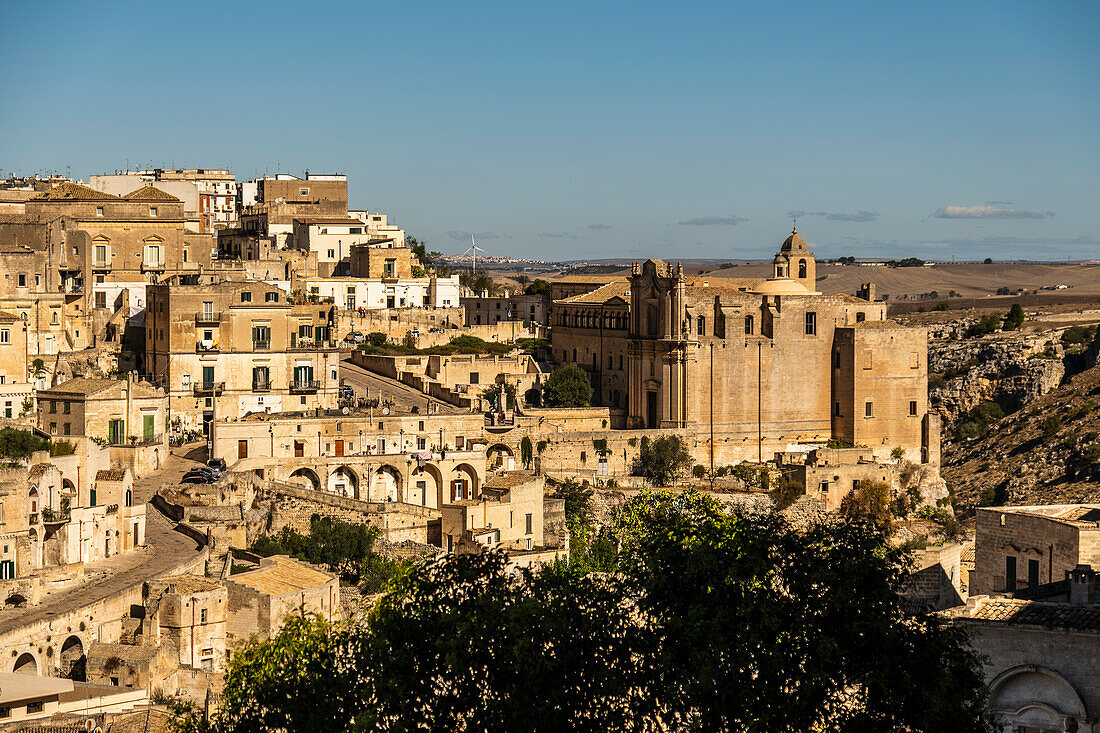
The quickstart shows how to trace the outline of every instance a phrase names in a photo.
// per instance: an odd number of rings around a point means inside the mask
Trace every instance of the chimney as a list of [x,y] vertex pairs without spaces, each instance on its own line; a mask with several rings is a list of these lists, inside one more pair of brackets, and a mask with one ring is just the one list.
[[1074,605],[1084,605],[1090,603],[1095,574],[1090,565],[1084,564],[1078,564],[1070,574],[1070,586],[1069,595],[1070,603]]

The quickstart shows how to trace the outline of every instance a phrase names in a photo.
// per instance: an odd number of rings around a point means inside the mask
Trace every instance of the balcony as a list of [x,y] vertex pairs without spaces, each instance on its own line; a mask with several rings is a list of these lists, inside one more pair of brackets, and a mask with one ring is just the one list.
[[166,268],[166,264],[162,261],[158,262],[143,261],[141,266],[142,272],[164,272]]
[[222,319],[222,312],[211,312],[201,311],[195,314],[195,320],[196,324],[219,324]]
[[211,341],[201,341],[197,342],[195,347],[196,353],[220,353],[220,341],[216,340]]
[[112,263],[108,260],[93,260],[92,265],[93,269],[102,270],[111,269]]
[[300,340],[292,341],[291,350],[313,350],[336,349],[337,345],[335,341],[331,340],[310,340]]
[[271,347],[271,343],[270,340],[253,340],[253,351],[269,351]]
[[120,436],[112,436],[110,439],[110,445],[115,446],[130,446],[139,447],[160,445],[164,443],[164,433],[158,433],[147,437],[143,435],[139,436],[132,436],[128,439],[125,439]]
[[267,380],[263,381],[255,381],[255,379],[252,383],[252,392],[266,392],[270,391],[272,387],[271,382]]
[[193,384],[193,391],[195,396],[203,396],[220,395],[224,388],[224,382],[197,382]]
[[292,380],[289,388],[291,392],[315,392],[319,390],[320,386],[319,380]]

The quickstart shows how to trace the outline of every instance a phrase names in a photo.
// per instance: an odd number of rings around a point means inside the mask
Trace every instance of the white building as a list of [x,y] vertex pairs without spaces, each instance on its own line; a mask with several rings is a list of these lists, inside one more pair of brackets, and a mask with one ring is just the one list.
[[330,299],[337,307],[352,310],[359,308],[370,309],[397,308],[442,308],[459,306],[459,276],[440,278],[434,277],[395,279],[383,279],[348,277],[318,277],[305,279],[306,291],[317,300]]
[[299,250],[317,252],[318,271],[327,275],[333,273],[341,262],[349,258],[352,245],[370,242],[371,236],[365,223],[361,220],[335,217],[294,219],[291,243],[292,247]]

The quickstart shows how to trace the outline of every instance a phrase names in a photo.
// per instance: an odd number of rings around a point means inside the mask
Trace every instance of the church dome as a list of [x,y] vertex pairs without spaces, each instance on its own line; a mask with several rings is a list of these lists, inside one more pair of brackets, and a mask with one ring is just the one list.
[[781,252],[808,252],[808,246],[804,239],[798,235],[796,227],[792,233],[784,242],[781,247]]
[[770,278],[760,283],[748,292],[759,295],[820,295],[820,292],[812,291],[804,285],[794,280],[786,278]]

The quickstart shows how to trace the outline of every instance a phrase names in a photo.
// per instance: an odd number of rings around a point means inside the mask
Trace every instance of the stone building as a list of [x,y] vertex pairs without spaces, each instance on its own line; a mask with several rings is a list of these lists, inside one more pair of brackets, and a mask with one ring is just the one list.
[[973,646],[983,656],[985,676],[990,693],[988,707],[993,714],[996,730],[1011,733],[1022,731],[1056,732],[1066,730],[1093,733],[1100,730],[1100,667],[1095,663],[1100,656],[1100,599],[1097,595],[1097,576],[1090,566],[1082,565],[1074,569],[1061,596],[1038,601],[984,596],[972,597],[967,605],[949,610],[944,614],[969,632]]
[[349,270],[352,250],[355,245],[364,244],[371,239],[364,222],[345,216],[319,218],[311,217],[295,218],[292,223],[292,231],[289,243],[292,248],[303,251],[316,253],[319,274],[326,277],[334,274],[347,274]]
[[228,658],[227,633],[228,605],[228,589],[219,581],[194,575],[183,575],[168,578],[152,583],[145,605],[146,611],[141,623],[141,642],[146,645],[158,645],[168,642],[178,653],[179,666],[213,672],[223,672]]
[[629,282],[612,282],[592,291],[553,302],[553,357],[588,371],[597,403],[619,409],[616,419],[631,428],[673,428],[707,439],[707,456],[703,463],[711,466],[745,460],[763,461],[792,444],[821,444],[830,440],[865,446],[883,461],[898,447],[907,461],[929,463],[937,457],[938,422],[927,406],[927,336],[922,328],[908,328],[886,321],[886,304],[855,296],[827,295],[814,291],[815,258],[796,231],[784,242],[776,258],[774,277],[766,279],[686,278],[681,268],[654,259],[635,266]]
[[149,184],[175,196],[184,202],[184,212],[188,229],[202,233],[209,233],[234,225],[237,220],[235,176],[227,169],[197,169],[156,169],[89,176],[89,186],[97,190],[120,196]]
[[146,321],[144,364],[149,380],[168,390],[171,427],[208,429],[210,421],[223,416],[240,417],[252,412],[299,410],[334,407],[337,398],[339,353],[331,339],[332,307],[324,304],[294,303],[283,291],[266,283],[233,281],[204,285],[153,286],[148,289],[149,311]]
[[367,502],[386,502],[439,509],[451,495],[462,498],[476,498],[486,473],[486,447],[482,414],[398,414],[380,409],[372,412],[340,413],[295,413],[260,415],[234,420],[219,420],[213,423],[213,456],[224,457],[234,470],[254,471],[271,480],[293,483],[307,489]]
[[223,580],[228,590],[228,617],[226,629],[227,642],[231,645],[256,635],[263,640],[280,630],[286,615],[300,612],[315,613],[329,621],[340,618],[340,593],[339,576],[321,570],[312,565],[283,556],[273,556],[261,559],[257,569],[229,576]]
[[1100,568],[1100,504],[1061,505],[979,508],[976,515],[975,564],[971,577],[971,595],[983,595],[1016,592],[1066,580],[1079,563]]
[[550,300],[547,294],[530,294],[505,292],[499,296],[477,297],[465,297],[461,299],[467,325],[486,325],[505,321],[516,320],[548,326],[550,322]]
[[[482,486],[481,496],[476,499],[453,499],[444,505],[442,511],[442,545],[445,551],[458,554],[479,552],[496,547],[511,552],[552,549],[569,550],[560,537],[546,533],[545,477],[522,471],[509,471],[493,477]],[[551,513],[557,508],[550,506]]]
[[311,174],[307,172],[304,178],[283,174],[238,184],[237,204],[240,215],[241,229],[246,233],[272,238],[280,249],[287,247],[293,235],[293,223],[295,218],[347,218],[347,177],[339,174]]
[[410,277],[385,278],[379,277],[307,277],[300,280],[302,289],[312,301],[333,303],[339,308],[351,311],[361,308],[367,310],[417,308],[453,308],[458,304],[460,287],[457,276],[443,278],[432,275],[416,278]]
[[24,403],[30,401],[34,391],[35,383],[29,378],[28,367],[29,346],[28,341],[28,325],[17,314],[6,311],[0,311],[0,414],[5,418],[18,417],[29,411],[24,408]]

